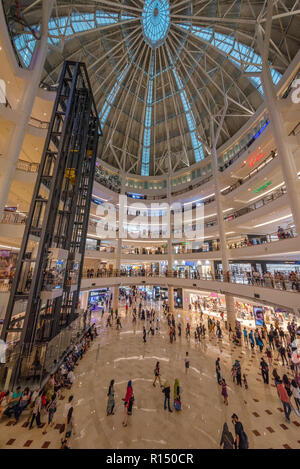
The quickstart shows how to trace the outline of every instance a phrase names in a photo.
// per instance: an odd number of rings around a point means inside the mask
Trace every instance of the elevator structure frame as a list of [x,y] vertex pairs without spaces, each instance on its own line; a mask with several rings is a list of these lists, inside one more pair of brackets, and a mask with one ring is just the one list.
[[6,343],[8,363],[1,366],[0,378],[10,389],[23,380],[39,374],[40,380],[49,368],[45,363],[47,352],[47,345],[76,320],[81,313],[78,306],[86,240],[94,179],[99,135],[102,135],[97,111],[85,63],[68,61],[63,64],[56,98],[30,207],[1,335],[1,339]]

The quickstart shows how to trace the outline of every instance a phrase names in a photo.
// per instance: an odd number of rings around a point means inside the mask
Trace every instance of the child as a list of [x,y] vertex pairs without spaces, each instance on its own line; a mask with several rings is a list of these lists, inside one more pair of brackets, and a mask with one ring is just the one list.
[[243,381],[246,391],[248,388],[248,384],[247,379],[245,374],[243,374]]
[[188,352],[186,352],[185,363],[185,373],[187,374],[189,367],[189,363],[190,363],[189,361]]

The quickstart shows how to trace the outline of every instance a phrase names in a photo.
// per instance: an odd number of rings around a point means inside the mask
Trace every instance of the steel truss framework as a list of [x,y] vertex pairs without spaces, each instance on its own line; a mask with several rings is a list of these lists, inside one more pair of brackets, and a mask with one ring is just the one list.
[[[66,62],[63,67],[59,83],[56,100],[50,124],[23,238],[2,332],[1,339],[11,344],[12,340],[15,344],[9,365],[16,359],[11,380],[13,386],[18,379],[29,375],[33,360],[42,362],[43,346],[54,338],[78,317],[78,303],[84,256],[97,152],[98,138],[100,134],[99,120],[85,64],[76,62]],[[59,269],[65,259],[65,269]],[[2,377],[5,378],[5,370],[2,366]],[[18,315],[20,309],[27,312]]]
[[[268,0],[253,1],[249,0],[169,0],[170,20],[168,31],[160,47],[153,47],[145,41],[142,17],[145,4],[144,0],[89,0],[83,4],[76,1],[56,0],[49,29],[49,43],[51,47],[43,79],[48,85],[55,85],[63,59],[84,59],[88,64],[96,102],[104,129],[104,137],[101,147],[102,158],[120,170],[140,174],[161,174],[168,169],[166,154],[171,161],[171,171],[190,165],[199,159],[199,147],[201,156],[208,156],[208,151],[212,146],[210,131],[210,117],[220,115],[225,97],[229,102],[219,141],[219,146],[234,135],[260,105],[263,99],[260,77],[262,61],[258,46],[258,26],[266,31]],[[273,5],[267,62],[271,68],[274,84],[278,81],[299,49],[299,0],[270,0]],[[41,1],[37,0],[23,9],[29,24],[38,24]],[[148,101],[152,93],[152,104]]]

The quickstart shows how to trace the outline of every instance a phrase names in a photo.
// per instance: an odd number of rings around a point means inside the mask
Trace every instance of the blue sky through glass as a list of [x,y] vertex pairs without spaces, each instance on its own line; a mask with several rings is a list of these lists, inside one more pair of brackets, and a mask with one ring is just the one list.
[[[229,57],[230,61],[234,63],[240,70],[243,64],[245,72],[255,72],[253,73],[261,72],[262,64],[262,57],[256,53],[253,48],[241,43],[235,39],[233,35],[228,35],[218,32],[214,32],[213,28],[204,28],[196,26],[191,26],[188,24],[180,24],[180,27],[191,31],[191,33],[209,43],[223,52]],[[250,80],[262,95],[263,94],[262,85],[260,77],[248,75]],[[274,85],[277,85],[283,75],[272,67],[271,72]]]
[[147,98],[144,127],[143,149],[142,152],[142,159],[141,176],[149,176],[150,162],[151,133],[152,112],[153,100],[153,83],[154,63],[154,59],[152,55],[151,68],[148,87]]
[[170,9],[168,0],[145,0],[144,6],[142,14],[142,22],[144,33],[145,38],[149,45],[156,47],[162,44],[168,32],[169,27],[170,23]]

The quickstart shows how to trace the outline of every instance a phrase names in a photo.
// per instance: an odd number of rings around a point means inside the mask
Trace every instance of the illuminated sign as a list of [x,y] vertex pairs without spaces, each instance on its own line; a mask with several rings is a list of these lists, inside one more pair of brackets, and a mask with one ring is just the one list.
[[258,155],[252,159],[251,160],[249,163],[250,168],[251,168],[262,158],[266,155],[266,152],[265,152],[263,153],[262,153]]
[[262,186],[258,188],[253,191],[255,193],[253,194],[257,194],[259,193],[263,190],[267,188],[271,183],[271,181],[269,181],[263,185]]

